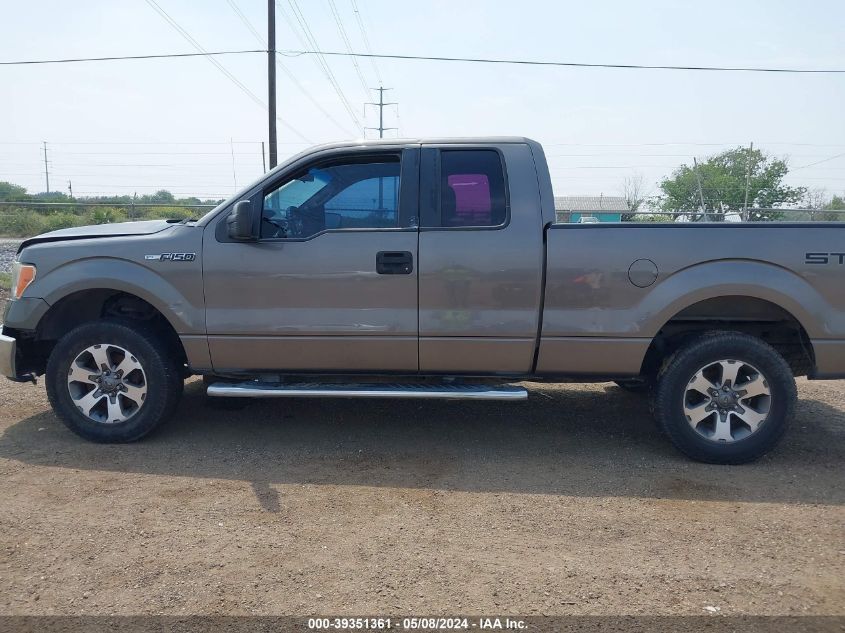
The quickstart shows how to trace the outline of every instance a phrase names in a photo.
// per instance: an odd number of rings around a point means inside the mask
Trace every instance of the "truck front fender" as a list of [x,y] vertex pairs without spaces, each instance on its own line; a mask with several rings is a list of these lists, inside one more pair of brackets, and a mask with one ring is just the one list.
[[[51,306],[68,296],[82,291],[107,289],[129,293],[142,299],[154,307],[167,319],[178,334],[205,334],[204,307],[202,301],[201,273],[198,265],[179,268],[172,266],[168,269],[168,278],[139,263],[113,257],[90,257],[69,262],[50,270],[45,276],[38,279],[33,290]],[[189,293],[181,290],[177,285],[183,288],[192,288],[195,292]]]

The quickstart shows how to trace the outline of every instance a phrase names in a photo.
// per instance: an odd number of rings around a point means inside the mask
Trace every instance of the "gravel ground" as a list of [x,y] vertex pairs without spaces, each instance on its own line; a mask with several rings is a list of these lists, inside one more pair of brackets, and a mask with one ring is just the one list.
[[757,463],[740,467],[703,466],[680,457],[655,431],[644,400],[605,383],[557,387],[534,385],[530,401],[521,404],[319,400],[255,401],[236,411],[212,406],[197,380],[190,382],[176,418],[140,444],[117,446],[88,444],[65,429],[49,410],[43,387],[0,381],[0,614],[449,614],[458,613],[569,614],[845,614],[845,478],[845,390],[842,383],[801,382],[797,418],[780,449]]
[[9,272],[11,269],[17,249],[22,240],[18,239],[0,238],[0,272]]

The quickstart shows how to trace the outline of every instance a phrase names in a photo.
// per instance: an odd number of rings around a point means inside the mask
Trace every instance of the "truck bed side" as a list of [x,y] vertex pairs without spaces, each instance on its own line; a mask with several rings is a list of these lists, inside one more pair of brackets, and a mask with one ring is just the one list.
[[729,224],[613,225],[552,225],[547,231],[546,293],[537,370],[538,374],[637,375],[653,339],[671,323],[701,321],[733,321],[743,324],[794,319],[807,337],[815,355],[815,377],[830,377],[845,374],[845,295],[842,291],[842,276],[845,272],[845,254],[841,255],[845,226],[837,224]]

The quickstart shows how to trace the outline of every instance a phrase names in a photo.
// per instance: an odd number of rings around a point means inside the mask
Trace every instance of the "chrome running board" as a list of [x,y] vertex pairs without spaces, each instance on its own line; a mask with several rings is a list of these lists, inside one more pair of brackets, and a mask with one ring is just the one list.
[[448,384],[429,385],[425,384],[369,384],[295,383],[285,384],[263,383],[256,381],[247,381],[239,383],[216,382],[209,385],[207,389],[208,396],[221,397],[241,397],[248,398],[281,397],[346,398],[381,398],[518,401],[527,400],[528,394],[524,388],[510,385],[499,386]]

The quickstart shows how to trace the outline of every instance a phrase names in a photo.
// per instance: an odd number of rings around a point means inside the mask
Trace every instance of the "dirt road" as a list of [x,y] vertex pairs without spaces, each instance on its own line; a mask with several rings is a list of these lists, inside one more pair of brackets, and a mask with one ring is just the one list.
[[756,464],[740,467],[707,466],[685,460],[657,435],[641,398],[602,384],[536,389],[527,404],[304,400],[255,402],[237,411],[210,407],[199,381],[190,383],[176,419],[143,443],[111,447],[86,443],[66,430],[49,411],[43,386],[0,384],[0,612],[7,614],[428,614],[509,612],[523,614],[706,614],[708,606],[724,614],[845,614],[845,479],[845,392],[839,383],[801,383],[798,417],[781,449]]

